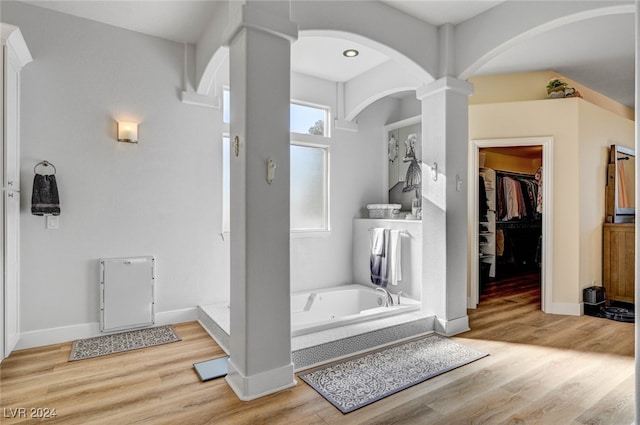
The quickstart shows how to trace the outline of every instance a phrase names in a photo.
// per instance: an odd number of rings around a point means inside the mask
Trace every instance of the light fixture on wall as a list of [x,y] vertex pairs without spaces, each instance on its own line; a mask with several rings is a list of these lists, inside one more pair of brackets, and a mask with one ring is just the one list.
[[348,49],[344,51],[343,50],[343,55],[350,58],[355,57],[359,55],[359,51],[355,49]]
[[138,124],[133,122],[128,122],[118,121],[117,137],[119,142],[138,143]]

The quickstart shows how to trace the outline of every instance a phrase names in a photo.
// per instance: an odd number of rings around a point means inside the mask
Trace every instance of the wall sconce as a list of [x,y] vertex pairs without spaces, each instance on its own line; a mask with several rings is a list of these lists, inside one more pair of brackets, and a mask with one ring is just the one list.
[[118,126],[117,130],[118,136],[118,142],[138,143],[138,124],[133,122],[118,122]]

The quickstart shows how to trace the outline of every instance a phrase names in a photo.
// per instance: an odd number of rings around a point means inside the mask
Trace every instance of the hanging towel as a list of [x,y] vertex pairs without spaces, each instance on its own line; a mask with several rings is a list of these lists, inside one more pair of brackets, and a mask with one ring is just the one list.
[[385,228],[374,228],[370,230],[370,263],[371,281],[373,284],[386,286],[386,256],[385,249],[386,247]]
[[401,267],[401,247],[400,230],[390,230],[389,234],[390,236],[388,242],[387,268],[388,282],[392,285],[397,285],[402,280]]
[[33,183],[32,202],[31,210],[33,215],[60,215],[60,206],[59,195],[55,177],[55,175],[47,175],[35,174]]

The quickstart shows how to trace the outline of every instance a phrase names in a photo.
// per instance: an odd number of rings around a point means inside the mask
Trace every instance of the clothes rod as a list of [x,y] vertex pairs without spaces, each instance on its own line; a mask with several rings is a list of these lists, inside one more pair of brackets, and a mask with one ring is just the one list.
[[535,175],[535,173],[527,173],[511,171],[501,170],[497,170],[496,168],[495,172],[501,174],[518,176],[525,177],[534,177]]

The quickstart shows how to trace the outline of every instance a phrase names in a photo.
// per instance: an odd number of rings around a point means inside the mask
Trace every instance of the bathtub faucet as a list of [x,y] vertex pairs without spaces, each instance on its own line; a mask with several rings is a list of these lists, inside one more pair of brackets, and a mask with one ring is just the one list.
[[385,304],[384,306],[386,307],[394,305],[394,301],[392,297],[392,295],[386,288],[380,287],[375,288],[376,291],[380,291],[384,293],[385,300]]

